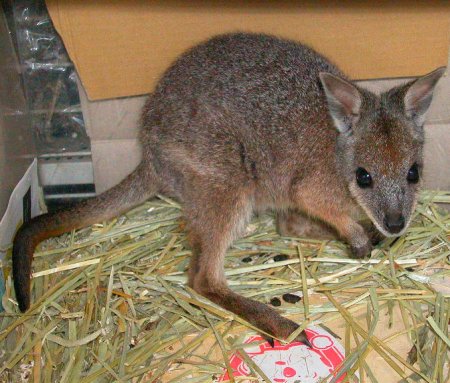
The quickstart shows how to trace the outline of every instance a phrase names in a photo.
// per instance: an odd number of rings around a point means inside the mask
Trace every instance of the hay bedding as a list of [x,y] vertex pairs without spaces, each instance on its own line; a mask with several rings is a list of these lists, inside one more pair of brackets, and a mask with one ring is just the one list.
[[[204,299],[183,285],[190,254],[183,229],[182,212],[178,204],[161,197],[144,204],[118,219],[64,235],[44,242],[36,251],[32,294],[34,305],[25,315],[19,313],[9,277],[3,303],[6,311],[0,317],[1,364],[0,380],[7,382],[176,382],[191,383],[216,381],[225,369],[230,370],[229,357],[235,352],[244,353],[244,337],[254,331],[243,320]],[[271,214],[257,218],[248,226],[246,237],[234,243],[226,258],[226,267],[229,284],[240,294],[275,305],[280,312],[304,325],[322,325],[339,336],[346,349],[347,357],[341,368],[353,382],[356,372],[362,382],[416,381],[448,382],[450,340],[448,335],[450,284],[450,215],[437,207],[436,202],[450,203],[450,193],[424,192],[407,235],[395,240],[386,240],[373,251],[371,261],[349,260],[347,247],[339,241],[321,241],[299,238],[281,238],[276,234]],[[249,365],[255,381],[265,379],[250,359]]]

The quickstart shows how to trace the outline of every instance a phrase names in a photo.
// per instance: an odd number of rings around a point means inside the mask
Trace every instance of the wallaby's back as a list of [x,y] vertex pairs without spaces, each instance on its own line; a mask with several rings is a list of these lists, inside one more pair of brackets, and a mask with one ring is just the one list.
[[[218,36],[186,52],[167,70],[147,104],[143,119],[142,142],[145,148],[144,152],[161,159],[164,174],[172,172],[165,165],[172,163],[174,168],[180,168],[179,159],[187,157],[192,160],[184,166],[196,167],[205,172],[211,171],[217,177],[236,177],[243,161],[249,177],[257,178],[261,185],[266,181],[276,187],[270,194],[281,192],[280,181],[288,181],[282,173],[295,171],[285,163],[302,161],[305,171],[312,171],[321,164],[316,159],[320,152],[333,151],[336,131],[329,122],[327,107],[319,77],[321,71],[343,76],[341,72],[325,58],[305,45],[265,35],[237,33]],[[182,192],[174,190],[175,196],[182,198]],[[277,175],[283,175],[283,180],[276,180]]]

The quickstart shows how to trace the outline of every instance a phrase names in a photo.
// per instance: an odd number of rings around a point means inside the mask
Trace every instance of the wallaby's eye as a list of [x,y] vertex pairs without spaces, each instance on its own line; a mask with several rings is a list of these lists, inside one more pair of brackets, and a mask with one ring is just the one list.
[[363,168],[359,167],[356,171],[356,178],[358,186],[362,188],[366,188],[372,186],[372,178],[370,174]]
[[418,183],[419,179],[419,174],[417,162],[416,164],[415,162],[409,170],[407,176],[407,181],[411,183]]

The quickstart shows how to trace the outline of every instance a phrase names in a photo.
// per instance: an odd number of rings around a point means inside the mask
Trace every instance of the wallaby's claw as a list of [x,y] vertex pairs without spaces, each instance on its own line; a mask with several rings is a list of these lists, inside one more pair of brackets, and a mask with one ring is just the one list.
[[[312,345],[308,339],[305,331],[304,331],[300,333],[294,340],[302,343],[308,347],[310,348],[314,348],[313,347]],[[263,337],[269,344],[273,349],[275,347],[275,343],[274,338],[271,337],[266,335],[263,335]]]
[[274,340],[273,338],[268,336],[264,336],[264,337],[268,343],[269,343],[272,348],[274,348],[275,344],[274,346]]
[[313,348],[313,346],[308,339],[305,331],[302,331],[296,338],[295,340],[300,342],[307,346],[309,348]]

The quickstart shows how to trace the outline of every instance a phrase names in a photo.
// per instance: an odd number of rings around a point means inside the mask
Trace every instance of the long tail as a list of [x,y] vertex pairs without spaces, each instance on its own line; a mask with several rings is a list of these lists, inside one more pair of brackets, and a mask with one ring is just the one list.
[[14,284],[17,300],[21,311],[25,312],[30,306],[30,287],[31,265],[35,248],[40,242],[48,238],[60,235],[71,230],[80,228],[115,217],[155,195],[159,190],[159,183],[150,165],[141,163],[131,174],[116,186],[94,198],[79,203],[68,209],[42,215],[34,218],[21,227],[14,238],[12,260]]

